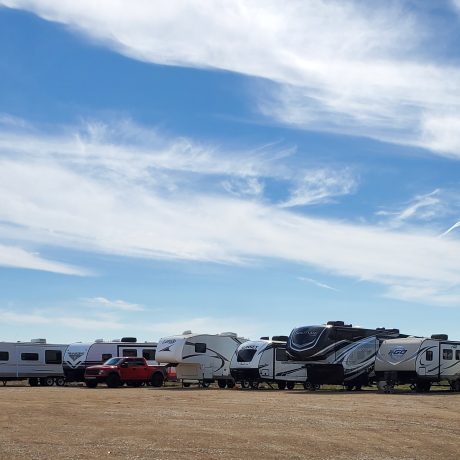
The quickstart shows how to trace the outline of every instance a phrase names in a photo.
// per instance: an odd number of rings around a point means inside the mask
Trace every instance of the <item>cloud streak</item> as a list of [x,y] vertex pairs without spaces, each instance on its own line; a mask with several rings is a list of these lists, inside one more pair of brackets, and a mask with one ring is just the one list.
[[426,148],[439,154],[458,158],[460,154],[458,131],[460,120],[460,69],[458,65],[440,60],[435,48],[445,46],[434,29],[406,3],[388,2],[383,6],[357,1],[292,1],[288,3],[276,0],[254,1],[216,1],[205,5],[182,0],[154,3],[147,0],[138,0],[135,9],[127,2],[108,0],[75,2],[68,0],[2,0],[2,5],[30,10],[45,19],[62,23],[91,39],[131,58],[159,64],[228,70],[263,79],[271,84],[261,94],[258,103],[260,110],[272,120],[301,128],[335,132]]

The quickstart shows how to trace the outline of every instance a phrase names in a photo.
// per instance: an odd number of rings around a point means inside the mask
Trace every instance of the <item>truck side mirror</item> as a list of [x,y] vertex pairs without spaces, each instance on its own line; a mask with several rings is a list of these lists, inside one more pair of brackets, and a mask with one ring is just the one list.
[[120,367],[123,368],[127,368],[128,367],[128,363],[125,362],[121,364]]

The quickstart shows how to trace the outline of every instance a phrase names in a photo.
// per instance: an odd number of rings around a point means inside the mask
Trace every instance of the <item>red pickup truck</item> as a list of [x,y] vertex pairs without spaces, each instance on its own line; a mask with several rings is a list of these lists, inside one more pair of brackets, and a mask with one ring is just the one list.
[[124,357],[114,357],[103,363],[105,364],[90,366],[86,368],[84,377],[86,386],[90,388],[95,388],[100,383],[106,383],[108,387],[115,388],[124,385],[125,383],[129,386],[139,386],[146,384],[158,387],[162,386],[164,381],[168,379],[168,371],[166,366],[162,366],[148,365],[144,358]]

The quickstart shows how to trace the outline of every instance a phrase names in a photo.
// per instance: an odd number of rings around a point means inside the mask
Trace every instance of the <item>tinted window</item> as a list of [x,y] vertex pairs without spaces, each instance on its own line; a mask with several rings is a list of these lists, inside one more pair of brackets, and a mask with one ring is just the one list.
[[137,357],[137,350],[135,349],[123,349],[122,356],[125,357]]
[[456,358],[454,359],[459,360],[460,360],[460,350],[456,350]]
[[276,361],[285,361],[288,359],[286,351],[286,349],[282,348],[277,348],[276,351]]
[[452,360],[453,358],[453,350],[451,349],[444,349],[443,352],[443,359],[446,360]]
[[45,350],[45,363],[48,364],[61,364],[62,362],[62,352],[59,350]]
[[104,363],[107,365],[117,365],[121,360],[122,362],[122,358],[112,358],[108,360]]
[[102,354],[102,362],[105,362],[111,358],[112,358],[112,354],[106,353],[108,354]]
[[9,359],[9,352],[0,351],[0,361],[8,361]]
[[154,349],[144,349],[142,354],[145,359],[148,360],[155,360],[156,352],[156,350]]
[[37,361],[39,360],[39,356],[38,353],[21,353],[21,360],[26,361]]
[[250,362],[253,358],[257,350],[252,348],[246,348],[238,351],[237,358],[237,362]]
[[207,348],[205,343],[196,343],[195,346],[195,352],[198,353],[206,353]]
[[292,342],[297,345],[304,345],[313,344],[318,338],[325,328],[322,326],[313,326],[309,327],[301,327],[294,330],[291,335],[290,338]]
[[141,359],[135,359],[127,361],[127,364],[130,366],[136,366],[143,365],[145,364],[143,360]]
[[427,351],[426,352],[426,361],[432,361],[433,359],[433,351],[429,350]]

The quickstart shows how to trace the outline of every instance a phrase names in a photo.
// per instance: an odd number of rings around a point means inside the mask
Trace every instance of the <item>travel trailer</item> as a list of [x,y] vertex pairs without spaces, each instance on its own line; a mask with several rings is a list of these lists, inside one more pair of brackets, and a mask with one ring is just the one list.
[[307,381],[314,385],[327,384],[334,384],[345,385],[347,389],[359,389],[373,381],[375,377],[374,368],[375,357],[382,342],[386,339],[404,337],[397,329],[387,329],[383,328],[369,329],[347,325],[341,321],[330,321],[326,325],[316,326],[306,326],[293,329],[287,341],[286,350],[290,360],[297,362],[305,362],[307,370]]
[[86,367],[103,363],[113,357],[144,357],[150,365],[157,365],[155,358],[157,347],[157,342],[137,342],[137,339],[133,337],[125,337],[120,340],[106,341],[99,339],[91,343],[85,343],[77,342],[69,345],[64,355],[63,366],[64,373],[67,381],[84,381],[84,375]]
[[413,337],[385,340],[380,348],[376,358],[375,371],[379,390],[383,392],[392,392],[396,384],[411,384],[417,392],[426,392],[430,390],[432,383],[444,381],[448,382],[454,391],[460,391],[460,341],[449,341],[447,334],[431,335],[431,338]]
[[299,362],[289,361],[286,351],[287,336],[273,336],[271,340],[267,337],[263,337],[259,340],[245,342],[240,345],[232,358],[230,367],[231,375],[237,383],[240,383],[243,388],[258,388],[260,382],[275,383],[280,390],[287,388],[292,390],[296,383],[306,384],[307,380],[306,362]]
[[242,338],[231,332],[226,332],[219,334],[194,334],[190,331],[185,331],[183,334],[160,339],[156,358],[159,363],[176,365],[177,380],[182,382],[183,386],[188,386],[194,381],[207,388],[211,382],[217,381],[220,388],[234,387],[234,381],[230,373],[230,360],[240,344],[248,340]]
[[45,339],[33,339],[29,342],[0,342],[0,380],[5,386],[8,381],[19,380],[28,380],[30,386],[51,386],[55,384],[61,386],[65,384],[63,368],[63,356],[68,346],[64,344],[48,344]]

